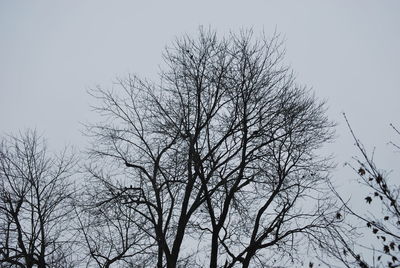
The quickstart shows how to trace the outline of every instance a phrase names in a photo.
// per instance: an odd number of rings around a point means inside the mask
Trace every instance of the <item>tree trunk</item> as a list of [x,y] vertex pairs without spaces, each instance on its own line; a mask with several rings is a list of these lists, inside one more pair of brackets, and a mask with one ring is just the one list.
[[157,268],[162,268],[163,266],[163,252],[162,247],[159,242],[158,249],[158,255]]
[[246,257],[242,263],[242,267],[244,268],[248,268],[250,264],[251,258],[254,256],[255,252],[253,251],[249,251],[246,255]]
[[218,241],[219,227],[218,230],[214,230],[212,237],[211,252],[210,264],[210,268],[217,268],[218,252]]

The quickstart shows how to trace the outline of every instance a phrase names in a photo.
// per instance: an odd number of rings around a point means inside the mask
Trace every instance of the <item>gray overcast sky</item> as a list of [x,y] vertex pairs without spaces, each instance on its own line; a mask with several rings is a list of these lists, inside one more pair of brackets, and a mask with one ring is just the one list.
[[345,111],[358,135],[370,147],[377,145],[377,155],[384,167],[395,168],[399,158],[385,143],[395,136],[389,127],[390,121],[400,126],[399,109],[400,93],[400,1],[186,1],[69,1],[0,1],[0,134],[18,131],[27,127],[36,128],[46,136],[53,148],[60,148],[67,143],[80,147],[85,141],[80,132],[82,128],[79,122],[87,122],[96,117],[90,111],[89,104],[91,100],[85,90],[98,85],[109,87],[116,76],[124,76],[131,72],[152,78],[156,76],[163,48],[182,33],[196,34],[199,25],[210,26],[221,33],[242,28],[253,27],[256,33],[263,31],[272,34],[275,28],[285,37],[287,53],[286,60],[293,68],[300,82],[313,88],[317,96],[328,100],[330,117],[339,123],[337,130],[338,138],[335,144],[326,148],[336,155],[339,166],[356,153],[341,114]]

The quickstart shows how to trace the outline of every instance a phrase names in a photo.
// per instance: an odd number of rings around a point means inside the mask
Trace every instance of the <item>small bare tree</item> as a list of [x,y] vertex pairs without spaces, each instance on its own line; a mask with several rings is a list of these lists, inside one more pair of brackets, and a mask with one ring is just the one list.
[[119,92],[99,88],[91,93],[103,103],[95,108],[105,119],[101,123],[90,126],[88,133],[93,136],[94,145],[90,155],[94,162],[109,161],[118,176],[106,177],[100,170],[91,172],[93,178],[110,191],[102,199],[124,206],[130,206],[144,221],[143,227],[156,245],[157,267],[175,267],[185,264],[214,267],[221,266],[226,267],[275,264],[285,259],[293,260],[300,241],[309,235],[315,235],[327,225],[326,217],[333,220],[328,224],[334,224],[336,217],[326,191],[328,160],[317,155],[317,149],[332,138],[332,124],[325,116],[324,103],[317,100],[307,89],[296,84],[292,72],[282,64],[283,54],[279,37],[254,40],[251,30],[219,40],[214,32],[201,30],[198,41],[187,36],[177,40],[172,48],[167,49],[164,55],[166,69],[161,74],[161,82],[156,84],[132,76],[117,83]]
[[66,232],[71,211],[70,202],[73,192],[70,180],[71,173],[74,163],[73,157],[69,157],[64,153],[58,156],[49,157],[47,152],[46,143],[33,131],[27,131],[26,133],[6,138],[1,141],[0,148],[0,267],[72,267],[73,263],[70,255],[71,251],[70,237]]

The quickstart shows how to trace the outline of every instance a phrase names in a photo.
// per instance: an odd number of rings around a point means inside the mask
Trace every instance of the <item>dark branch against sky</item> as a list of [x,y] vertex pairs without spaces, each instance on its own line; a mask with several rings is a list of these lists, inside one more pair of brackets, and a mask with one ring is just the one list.
[[[311,1],[254,1],[247,3],[236,1],[203,1],[197,4],[185,1],[68,1],[58,2],[50,1],[28,2],[2,1],[0,7],[0,128],[1,134],[12,132],[27,128],[36,128],[48,138],[51,148],[61,148],[67,143],[78,147],[85,145],[85,139],[81,134],[82,124],[92,120],[96,116],[90,110],[91,99],[86,91],[98,85],[110,88],[117,77],[124,77],[131,72],[155,79],[161,62],[161,53],[165,46],[184,33],[195,34],[199,25],[210,26],[222,34],[253,26],[254,31],[272,35],[275,30],[284,37],[286,50],[285,61],[293,67],[298,81],[312,87],[318,97],[328,100],[330,118],[338,122],[337,141],[326,149],[337,156],[339,167],[354,154],[353,143],[340,114],[345,111],[363,143],[378,147],[377,156],[384,169],[393,167],[397,161],[386,144],[393,136],[389,123],[399,124],[400,78],[398,64],[400,60],[400,18],[398,14],[400,7],[399,1],[337,1],[333,2]],[[352,173],[340,171],[338,177],[350,178]]]
[[[252,28],[256,35],[263,33],[270,37],[277,33],[283,39],[286,52],[284,62],[292,67],[297,82],[313,90],[316,97],[327,101],[329,119],[337,122],[336,140],[323,149],[324,154],[333,154],[337,167],[331,175],[333,183],[345,200],[351,194],[355,210],[364,200],[363,193],[357,193],[354,172],[349,168],[342,165],[358,152],[341,113],[345,112],[355,134],[365,145],[369,154],[376,145],[375,160],[380,168],[390,171],[397,168],[399,157],[389,143],[396,136],[390,124],[400,129],[400,77],[399,73],[400,51],[400,1],[394,1],[254,1],[245,3],[241,1],[202,1],[198,3],[183,1],[59,1],[31,1],[33,2],[1,1],[0,6],[0,136],[28,129],[34,129],[47,138],[51,149],[61,149],[66,145],[72,145],[83,151],[87,145],[87,138],[82,134],[83,124],[96,121],[99,117],[90,108],[97,101],[88,94],[88,90],[98,87],[112,89],[119,78],[125,79],[131,73],[156,81],[163,64],[162,53],[165,47],[171,45],[177,37],[187,34],[193,36],[197,34],[200,26],[209,27],[222,36],[229,36],[229,32]],[[399,170],[391,174],[393,178],[398,178]]]

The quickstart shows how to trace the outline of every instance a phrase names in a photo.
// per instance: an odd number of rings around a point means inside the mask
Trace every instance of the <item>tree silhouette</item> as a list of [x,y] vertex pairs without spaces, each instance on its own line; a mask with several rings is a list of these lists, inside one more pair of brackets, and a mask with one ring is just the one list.
[[90,154],[92,161],[99,167],[104,160],[113,172],[105,176],[102,168],[91,170],[91,178],[108,190],[102,197],[103,201],[130,208],[145,221],[141,226],[154,243],[154,250],[157,254],[157,267],[175,267],[186,264],[215,267],[244,266],[278,262],[280,258],[293,260],[301,239],[308,235],[318,235],[319,230],[326,227],[325,218],[330,218],[333,224],[337,219],[329,198],[323,194],[329,162],[315,153],[320,146],[331,139],[333,125],[325,116],[324,104],[316,100],[309,90],[296,84],[292,72],[282,64],[283,54],[279,36],[254,40],[251,30],[219,40],[214,32],[201,30],[197,40],[185,35],[164,53],[165,67],[158,84],[132,76],[120,80],[113,90],[96,89],[90,93],[102,103],[94,108],[105,119],[100,123],[88,126],[88,134],[93,137],[93,147]]
[[27,131],[26,133],[2,139],[0,147],[0,267],[73,267],[73,262],[71,245],[73,240],[67,231],[69,226],[68,221],[71,211],[70,202],[73,196],[73,190],[69,179],[74,162],[72,157],[67,156],[65,152],[58,156],[49,157],[47,152],[46,143],[33,131]]

